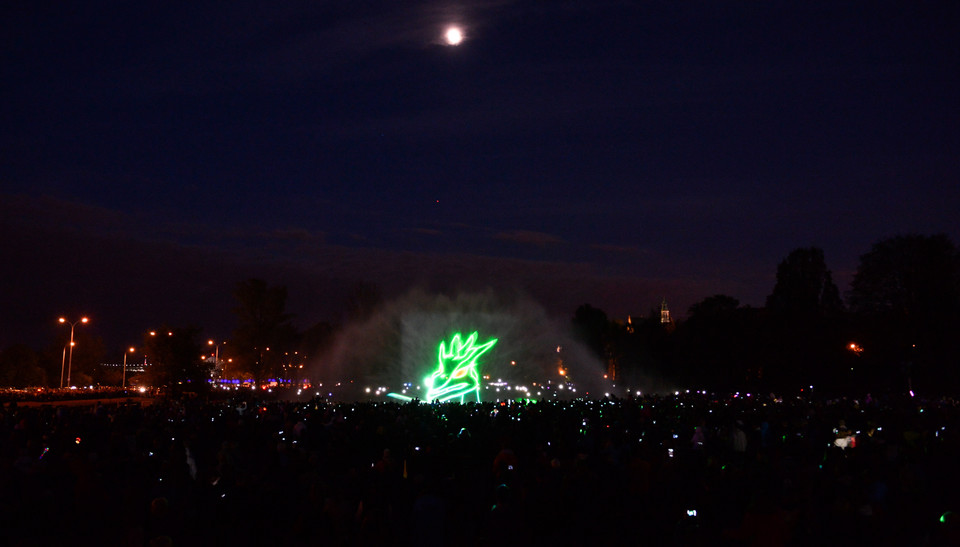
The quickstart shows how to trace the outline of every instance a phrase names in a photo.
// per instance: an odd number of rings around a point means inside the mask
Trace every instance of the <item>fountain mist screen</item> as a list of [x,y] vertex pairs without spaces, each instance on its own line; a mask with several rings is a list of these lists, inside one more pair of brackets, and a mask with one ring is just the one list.
[[455,380],[475,381],[474,385],[479,385],[483,375],[496,374],[503,369],[502,357],[496,345],[504,326],[515,321],[508,314],[439,312],[407,312],[401,317],[399,378],[402,382],[423,386],[424,394],[432,388],[425,383],[431,382],[433,387],[432,398],[438,398],[453,400],[452,394],[456,393],[456,400],[460,400],[459,391],[442,392],[438,390],[447,381],[453,381],[452,375],[460,373],[465,375]]

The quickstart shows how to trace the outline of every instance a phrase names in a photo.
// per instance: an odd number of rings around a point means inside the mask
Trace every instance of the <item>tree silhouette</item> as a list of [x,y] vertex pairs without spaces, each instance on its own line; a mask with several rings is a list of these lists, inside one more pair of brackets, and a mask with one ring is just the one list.
[[960,329],[960,256],[953,242],[944,234],[929,236],[912,234],[897,236],[879,241],[861,258],[848,299],[851,309],[856,315],[859,337],[863,339],[864,355],[897,390],[905,390],[918,380],[925,389],[942,392],[960,386],[960,375],[955,364],[960,354],[956,334]]
[[576,337],[582,342],[602,361],[606,362],[608,354],[606,347],[611,329],[611,325],[607,315],[603,310],[595,308],[588,304],[583,304],[576,309],[572,322],[573,330]]
[[42,366],[41,357],[36,351],[24,344],[17,344],[4,349],[0,354],[0,386],[16,387],[42,386],[47,384],[47,374]]
[[960,260],[957,249],[945,234],[931,236],[911,235],[893,237],[876,243],[869,252],[861,256],[859,267],[853,281],[849,299],[851,307],[855,312],[899,316],[922,322],[929,316],[935,321],[946,311],[957,307],[960,297]]
[[718,294],[705,299],[689,307],[687,320],[683,322],[677,332],[681,366],[680,372],[684,377],[686,383],[718,390],[742,390],[755,387],[760,383],[761,362],[757,356],[762,350],[765,340],[757,334],[758,324],[756,309],[741,308],[736,298]]
[[[103,368],[99,366],[103,361],[106,353],[103,338],[87,329],[77,329],[74,339],[75,345],[69,375],[71,379],[71,384],[79,386],[95,383],[101,383],[106,380]],[[55,362],[55,373],[48,368],[48,379],[51,384],[59,384],[59,380],[62,361],[61,356],[61,349],[69,346],[70,337],[68,329],[62,329],[57,336],[57,343],[47,350],[48,360],[51,364]]]
[[287,290],[285,286],[270,287],[265,281],[258,279],[248,279],[238,284],[234,294],[237,304],[233,311],[237,317],[238,323],[233,335],[232,346],[237,353],[235,368],[252,374],[257,382],[277,372],[285,351],[293,349],[297,336],[297,332],[290,322],[292,315],[285,313]]
[[152,365],[143,373],[142,378],[138,378],[138,382],[158,386],[178,386],[181,390],[185,384],[190,384],[189,389],[194,391],[206,388],[210,370],[204,363],[201,357],[203,347],[200,342],[201,329],[194,327],[165,327],[144,335],[143,345]]
[[850,387],[849,367],[842,367],[845,352],[843,305],[820,248],[796,248],[778,265],[776,284],[767,299],[767,316],[760,333],[767,353],[761,371],[765,385],[775,389],[791,391],[806,385],[814,384],[839,390]]
[[725,319],[735,310],[739,307],[739,300],[730,296],[718,294],[707,298],[691,306],[688,311],[688,321],[696,322],[701,321],[706,321],[714,319]]
[[772,293],[767,299],[767,307],[771,312],[808,316],[816,314],[833,314],[843,309],[839,291],[833,281],[831,273],[827,268],[822,249],[812,247],[795,249],[777,267],[777,280]]

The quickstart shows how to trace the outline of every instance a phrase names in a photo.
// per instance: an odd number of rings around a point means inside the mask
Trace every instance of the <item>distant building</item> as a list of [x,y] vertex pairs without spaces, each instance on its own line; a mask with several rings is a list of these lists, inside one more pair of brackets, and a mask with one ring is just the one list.
[[660,324],[668,324],[672,323],[670,316],[670,314],[665,297],[662,301],[660,308]]

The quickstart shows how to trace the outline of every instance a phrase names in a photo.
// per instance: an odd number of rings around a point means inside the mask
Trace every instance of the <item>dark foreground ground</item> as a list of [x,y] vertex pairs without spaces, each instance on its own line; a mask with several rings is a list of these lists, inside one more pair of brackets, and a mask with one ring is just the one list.
[[[81,406],[8,404],[0,413],[0,517],[6,544],[21,545],[637,545],[958,545],[960,422],[954,401],[751,399],[682,395],[628,400],[455,405],[301,402],[159,398],[155,401],[93,401]],[[839,449],[833,441],[844,426],[857,436],[854,447]]]

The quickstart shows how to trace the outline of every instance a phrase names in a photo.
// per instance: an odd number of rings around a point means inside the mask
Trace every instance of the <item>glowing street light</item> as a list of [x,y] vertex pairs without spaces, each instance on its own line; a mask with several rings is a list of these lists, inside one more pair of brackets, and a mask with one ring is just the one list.
[[[74,322],[70,322],[64,317],[59,317],[59,323],[64,324],[69,324],[71,327],[69,361],[67,372],[67,383],[69,387],[71,382],[72,360],[72,355],[74,344],[74,329],[77,324],[85,324],[89,322],[88,317],[83,317],[79,320]],[[61,373],[61,381],[60,388],[63,389],[63,367]]]

